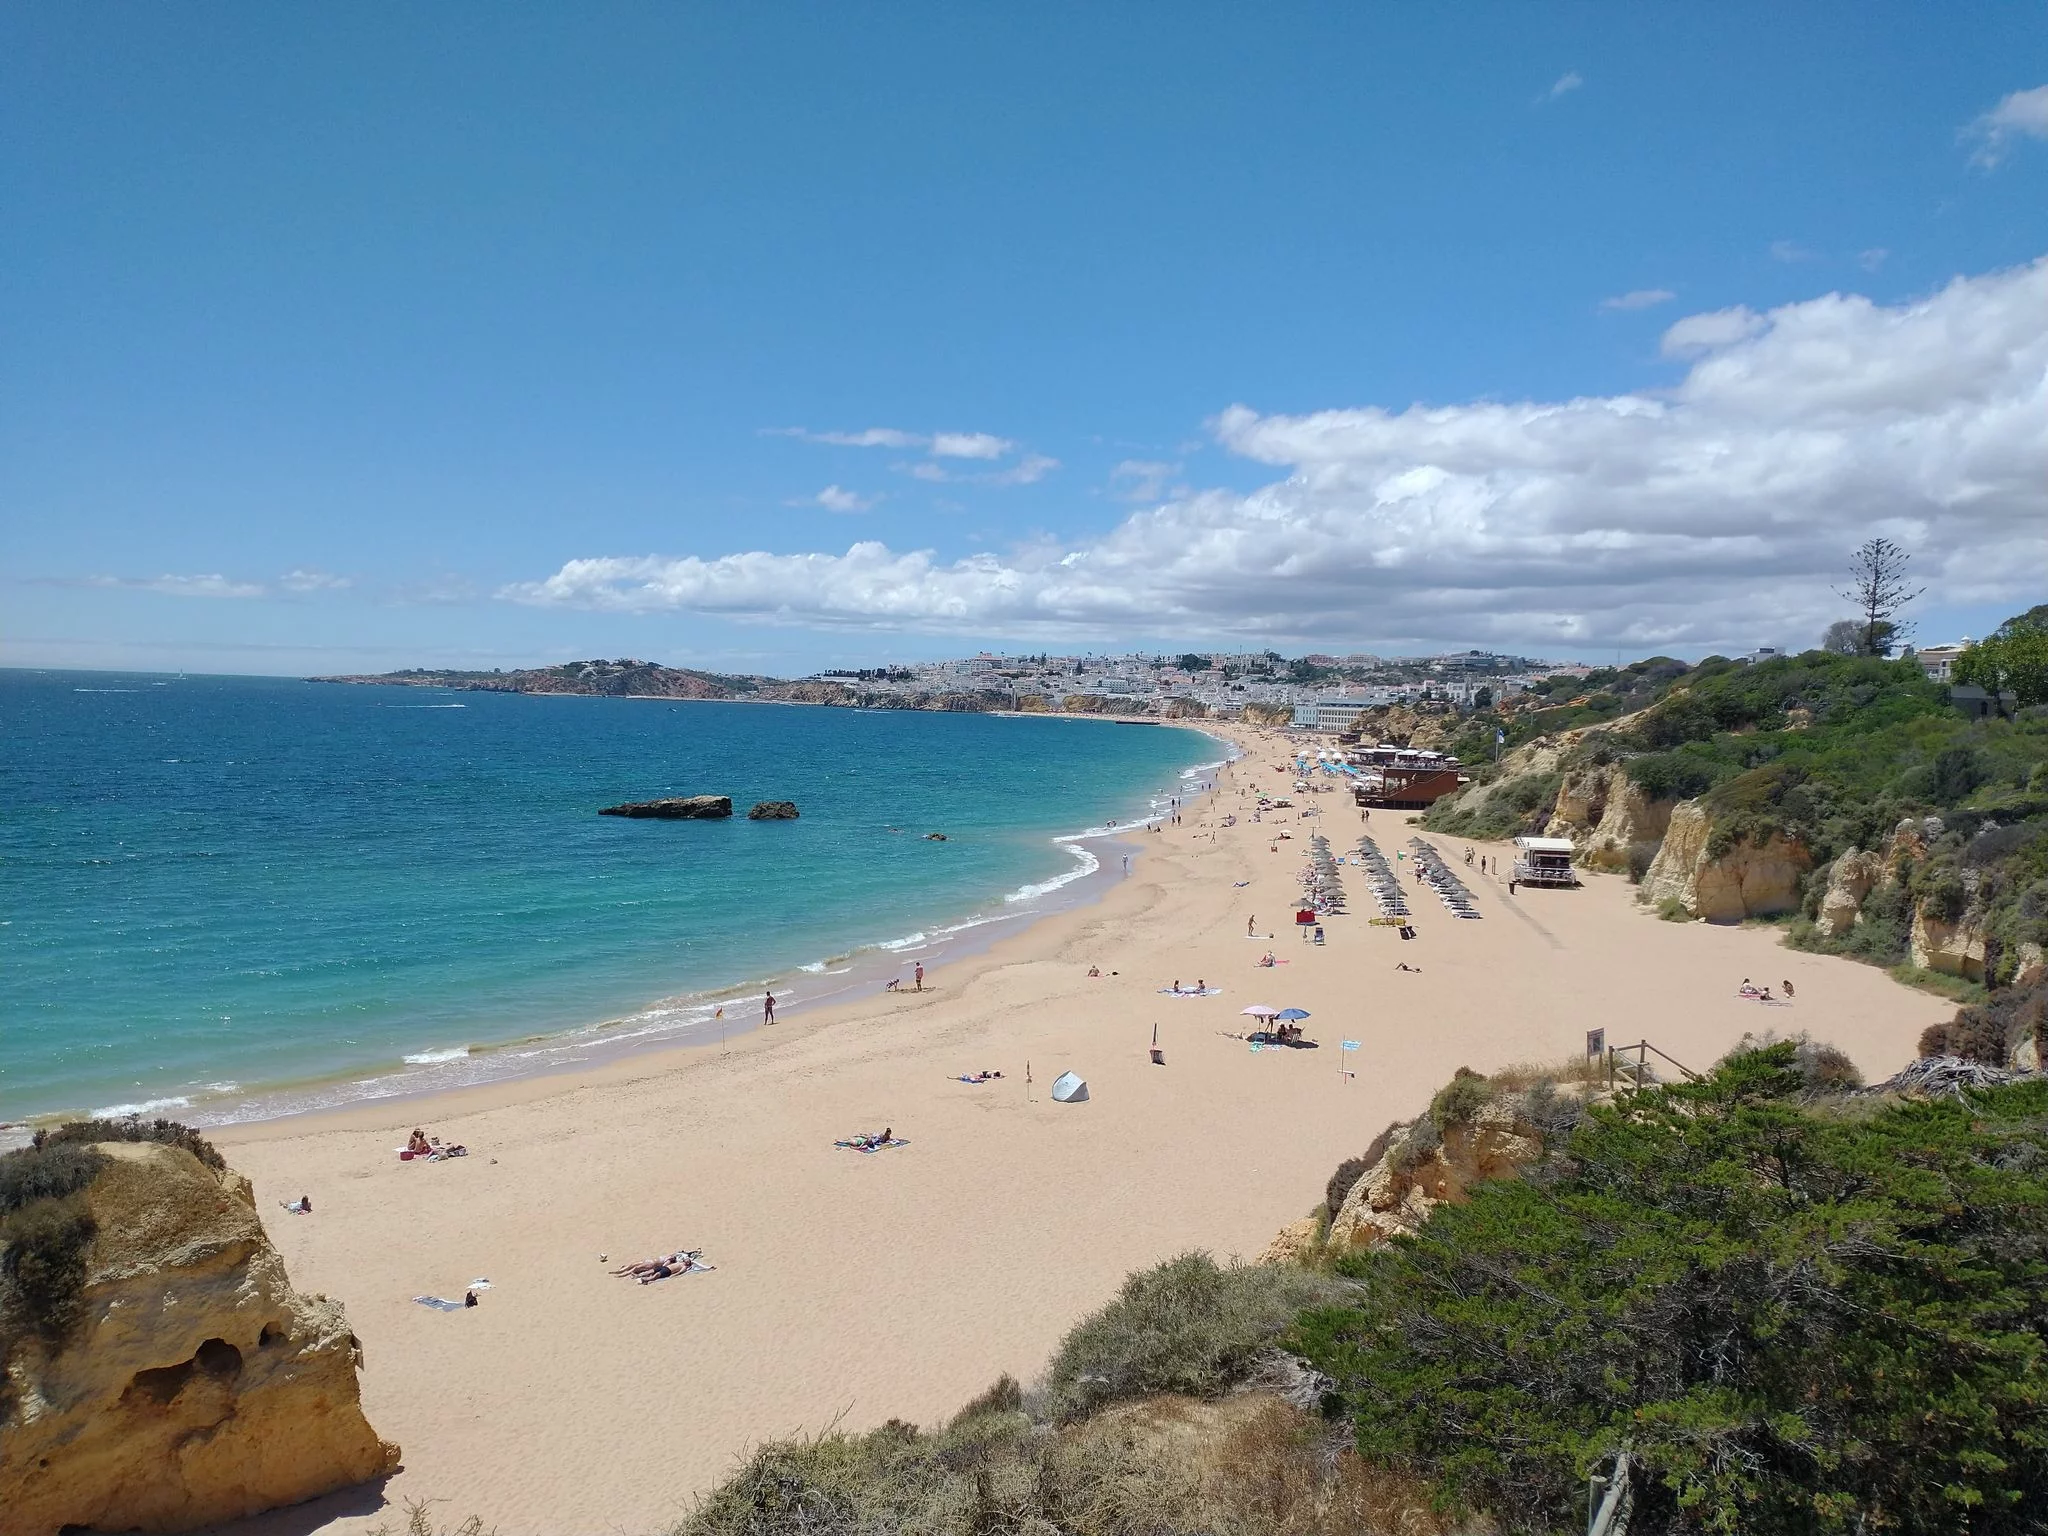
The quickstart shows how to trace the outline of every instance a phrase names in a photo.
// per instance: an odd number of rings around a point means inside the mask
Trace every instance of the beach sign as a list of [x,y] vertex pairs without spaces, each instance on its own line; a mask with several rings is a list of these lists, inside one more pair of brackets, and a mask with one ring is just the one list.
[[1605,1055],[1605,1027],[1588,1030],[1586,1036],[1586,1054],[1588,1058],[1596,1058]]

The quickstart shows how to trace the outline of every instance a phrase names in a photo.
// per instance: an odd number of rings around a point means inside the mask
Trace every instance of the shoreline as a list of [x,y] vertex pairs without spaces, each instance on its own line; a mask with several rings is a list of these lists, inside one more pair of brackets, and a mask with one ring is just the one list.
[[[1149,802],[1146,815],[1050,836],[1049,842],[1078,856],[1078,866],[978,902],[908,934],[863,943],[801,963],[685,992],[661,995],[611,1017],[458,1046],[429,1048],[388,1061],[249,1086],[220,1071],[217,1087],[191,1086],[172,1096],[94,1108],[80,1106],[29,1114],[0,1124],[0,1150],[26,1143],[36,1129],[82,1118],[172,1117],[209,1132],[348,1109],[356,1105],[413,1103],[468,1089],[527,1078],[554,1079],[640,1055],[699,1050],[761,1029],[760,993],[776,993],[778,1019],[846,1005],[915,963],[954,965],[1037,923],[1100,900],[1114,886],[1106,865],[1081,845],[1101,842],[1122,852],[1124,839],[1155,824],[1168,797],[1190,805],[1212,792],[1218,773],[1245,750],[1235,737],[1211,728],[1228,722],[1147,720],[1204,735],[1224,755],[1181,769],[1171,787],[1137,791]],[[809,702],[668,699],[644,695],[659,702]],[[531,694],[535,697],[642,697],[613,695]],[[1067,718],[1125,723],[1113,717],[1078,715]],[[1030,712],[1002,712],[1021,718],[1039,718]]]
[[[1415,942],[1370,922],[1370,897],[1347,865],[1352,914],[1328,916],[1325,946],[1287,931],[1309,832],[1320,826],[1341,856],[1367,830],[1390,856],[1419,831],[1394,812],[1362,821],[1331,793],[1252,823],[1249,797],[1275,782],[1273,736],[1240,731],[1247,748],[1183,822],[1143,836],[1146,856],[1095,901],[1042,917],[929,974],[926,994],[877,992],[731,1037],[720,1051],[673,1046],[567,1072],[210,1131],[233,1167],[251,1179],[295,1286],[339,1298],[365,1351],[364,1405],[378,1432],[404,1446],[404,1469],[387,1483],[236,1525],[232,1536],[369,1536],[409,1500],[434,1500],[452,1525],[473,1513],[508,1536],[666,1530],[756,1442],[795,1433],[943,1420],[1002,1373],[1034,1379],[1067,1329],[1108,1300],[1128,1273],[1190,1249],[1253,1256],[1314,1205],[1332,1169],[1392,1120],[1413,1118],[1461,1065],[1481,1072],[1579,1055],[1590,1026],[1704,1068],[1751,1031],[1807,1029],[1844,1049],[1873,1080],[1910,1058],[1920,1029],[1947,1010],[1858,962],[1781,949],[1776,931],[1658,923],[1619,876],[1593,876],[1579,890],[1507,894],[1504,882],[1470,879],[1484,921],[1453,921],[1433,901],[1415,902]],[[675,1246],[703,1247],[715,1271],[643,1288],[608,1276],[610,1266]],[[1302,1006],[1319,1049],[1248,1051],[1245,1007]],[[472,1154],[440,1164],[398,1163],[392,1149],[418,1124]],[[493,1281],[480,1307],[452,1317],[411,1303],[476,1276]],[[1768,1010],[1735,994],[1741,976],[1796,978],[1798,1007]],[[835,1140],[889,1126],[906,1144],[871,1158],[835,1148]],[[1054,1104],[1048,1085],[1066,1069],[1088,1079],[1088,1103]],[[272,1205],[304,1194],[318,1214],[281,1218]],[[1169,989],[1199,978],[1221,991],[1202,998]],[[1455,861],[1466,842],[1425,836]]]

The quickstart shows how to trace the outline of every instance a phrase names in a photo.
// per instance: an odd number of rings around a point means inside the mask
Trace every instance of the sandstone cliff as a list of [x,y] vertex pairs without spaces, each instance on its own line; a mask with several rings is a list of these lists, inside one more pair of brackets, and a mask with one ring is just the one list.
[[1694,917],[1713,922],[1738,922],[1746,918],[1793,911],[1799,906],[1801,879],[1812,864],[1811,854],[1799,840],[1771,831],[1761,842],[1745,837],[1724,851],[1714,848],[1713,816],[1701,800],[1688,800],[1674,806],[1665,838],[1641,885],[1639,899],[1654,906],[1673,899]]
[[1816,929],[1826,938],[1838,938],[1849,931],[1861,917],[1863,901],[1885,876],[1886,866],[1882,856],[1851,848],[1836,860],[1829,870],[1829,883],[1821,901],[1815,922]]
[[1545,833],[1571,839],[1577,847],[1576,861],[1585,867],[1625,873],[1634,849],[1647,849],[1665,837],[1674,802],[1654,800],[1630,778],[1623,763],[1588,766],[1569,774],[1561,784]]
[[1909,941],[1911,964],[1921,968],[1957,976],[1967,980],[1980,981],[1984,978],[1987,953],[1983,910],[1974,905],[1954,921],[1945,920],[1921,907],[1916,908]]
[[108,1160],[82,1193],[94,1224],[76,1322],[59,1345],[15,1323],[7,1364],[5,1417],[0,1417],[0,1536],[54,1536],[61,1531],[184,1531],[308,1499],[395,1470],[399,1448],[379,1440],[361,1413],[356,1372],[362,1355],[339,1302],[294,1292],[257,1215],[249,1183],[231,1171],[214,1172],[179,1145],[105,1143],[97,1148]]
[[1388,1127],[1362,1158],[1345,1164],[1331,1180],[1323,1216],[1311,1216],[1282,1229],[1262,1257],[1262,1262],[1295,1262],[1379,1245],[1396,1236],[1416,1234],[1439,1204],[1463,1202],[1476,1184],[1489,1179],[1513,1177],[1542,1155],[1546,1136],[1558,1136],[1580,1116],[1583,1088],[1545,1083],[1532,1091],[1521,1091],[1463,1070],[1418,1119]]

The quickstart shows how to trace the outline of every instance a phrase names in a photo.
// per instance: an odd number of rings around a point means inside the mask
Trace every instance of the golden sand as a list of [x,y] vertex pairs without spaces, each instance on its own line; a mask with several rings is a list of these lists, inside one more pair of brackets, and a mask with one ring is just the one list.
[[[1645,1037],[1687,1066],[1705,1067],[1751,1030],[1806,1031],[1843,1047],[1871,1077],[1910,1060],[1919,1030],[1951,1010],[1868,966],[1781,949],[1774,931],[1660,923],[1637,908],[1623,879],[1593,875],[1580,891],[1524,890],[1469,872],[1484,918],[1460,921],[1411,885],[1417,940],[1375,926],[1362,874],[1346,870],[1352,915],[1330,918],[1320,949],[1296,936],[1291,912],[1312,822],[1286,811],[1253,825],[1249,791],[1287,792],[1279,739],[1244,731],[1250,751],[1179,827],[1140,837],[1132,872],[1098,904],[1047,918],[979,956],[931,972],[925,994],[885,994],[711,1046],[636,1057],[594,1070],[231,1130],[216,1139],[257,1185],[262,1209],[309,1192],[316,1214],[268,1222],[298,1286],[342,1298],[365,1348],[364,1403],[378,1432],[404,1445],[404,1470],[386,1486],[248,1523],[239,1532],[367,1532],[407,1499],[432,1499],[448,1524],[473,1512],[507,1536],[654,1532],[673,1522],[757,1440],[805,1429],[941,1419],[1003,1371],[1030,1378],[1074,1321],[1106,1300],[1128,1271],[1190,1248],[1250,1256],[1317,1202],[1329,1172],[1391,1120],[1410,1118],[1454,1071],[1576,1056],[1593,1026],[1619,1044]],[[1242,1008],[1302,1006],[1320,1050],[1249,1050]],[[717,1270],[641,1287],[606,1269],[676,1247],[702,1247]],[[415,1123],[472,1149],[464,1160],[402,1165],[392,1153]],[[1340,854],[1366,829],[1343,793],[1303,796]],[[412,1303],[420,1292],[456,1296],[477,1276],[492,1281],[477,1309],[447,1315]],[[1796,983],[1796,1006],[1769,1009],[1735,995],[1743,978]],[[834,1140],[888,1125],[910,1145],[871,1156],[835,1149]],[[1398,812],[1374,812],[1369,828],[1390,860],[1415,831]],[[1087,1104],[1052,1103],[1050,1083],[1069,1068],[1089,1081]],[[1201,978],[1224,991],[1203,1000],[1162,996],[1156,989]],[[1006,1074],[987,1086],[953,1080],[984,1067]],[[1465,841],[1436,839],[1463,875]],[[1155,1024],[1166,1065],[1148,1059]],[[1269,947],[1287,964],[1255,968]]]

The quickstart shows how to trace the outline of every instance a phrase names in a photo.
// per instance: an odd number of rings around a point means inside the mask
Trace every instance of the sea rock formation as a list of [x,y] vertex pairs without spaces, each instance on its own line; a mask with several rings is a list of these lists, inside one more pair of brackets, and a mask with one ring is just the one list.
[[792,801],[764,801],[754,805],[748,813],[748,820],[792,820],[800,818],[798,808]]
[[393,1471],[400,1451],[377,1437],[360,1410],[357,1376],[362,1354],[339,1302],[295,1292],[261,1225],[248,1181],[231,1171],[213,1172],[183,1146],[101,1143],[107,1162],[83,1193],[98,1227],[89,1248],[79,1323],[60,1345],[31,1334],[17,1341],[7,1360],[7,1407],[0,1415],[0,1529],[8,1536],[54,1536],[61,1531],[185,1531],[302,1501]]
[[700,795],[659,799],[645,802],[628,803],[602,808],[598,814],[640,819],[724,819],[732,815],[732,802],[729,796]]
[[1849,931],[1860,918],[1863,901],[1886,875],[1886,863],[1880,855],[1851,848],[1835,860],[1829,872],[1829,881],[1815,919],[1816,930],[1826,938],[1838,938]]
[[1687,800],[1674,806],[1666,835],[1643,880],[1638,899],[1653,905],[1674,899],[1696,918],[1725,923],[1794,910],[1799,906],[1801,877],[1812,865],[1811,852],[1797,840],[1774,831],[1761,844],[1746,838],[1719,855],[1711,852],[1712,816],[1699,800]]

